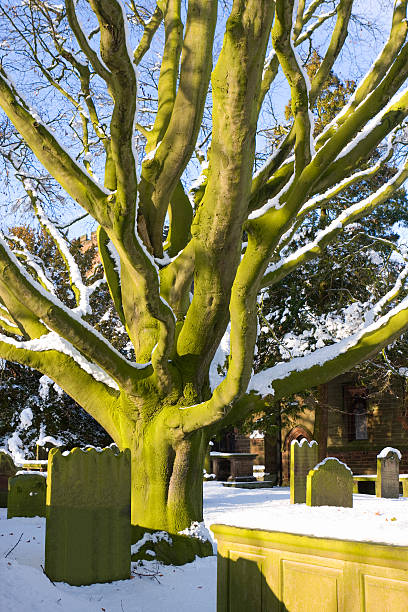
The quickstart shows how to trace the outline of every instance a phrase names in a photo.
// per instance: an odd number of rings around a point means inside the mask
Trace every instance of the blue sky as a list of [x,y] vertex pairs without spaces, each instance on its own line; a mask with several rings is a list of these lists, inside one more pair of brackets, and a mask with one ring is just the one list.
[[[343,78],[358,77],[365,73],[380,49],[389,26],[391,14],[392,2],[388,0],[356,0],[355,9],[357,13],[369,15],[371,21],[376,27],[375,32],[369,35],[365,28],[353,23],[350,28],[350,32],[348,44],[343,51],[335,67],[336,72]],[[277,106],[281,107],[277,112],[278,119],[282,119],[282,110],[290,97],[289,89],[284,77],[280,74],[273,85],[272,90],[274,100],[278,100]],[[27,221],[29,217],[20,213],[16,214],[11,212],[8,200],[4,195],[0,197],[1,215],[1,227],[5,227]],[[71,236],[89,233],[95,228],[94,222],[89,218],[74,225],[70,232]],[[71,219],[76,215],[73,210],[67,212],[66,219]]]

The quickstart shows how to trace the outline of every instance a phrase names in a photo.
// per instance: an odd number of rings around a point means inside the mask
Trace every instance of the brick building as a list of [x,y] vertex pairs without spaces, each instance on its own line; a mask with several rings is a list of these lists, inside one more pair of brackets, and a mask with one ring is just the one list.
[[[327,456],[334,456],[347,464],[355,474],[372,474],[376,472],[376,456],[386,445],[398,448],[402,454],[400,472],[408,473],[408,403],[403,379],[394,378],[388,389],[377,393],[356,383],[352,374],[344,374],[324,385],[324,404],[327,409]],[[291,441],[305,438],[310,442],[314,436],[315,410],[307,408],[274,438],[267,436],[263,438],[239,435],[236,430],[229,434],[229,448],[224,448],[225,438],[220,441],[217,450],[227,450],[231,452],[258,452],[256,463],[265,465],[265,471],[275,476],[276,481],[287,485],[289,481],[290,451]]]

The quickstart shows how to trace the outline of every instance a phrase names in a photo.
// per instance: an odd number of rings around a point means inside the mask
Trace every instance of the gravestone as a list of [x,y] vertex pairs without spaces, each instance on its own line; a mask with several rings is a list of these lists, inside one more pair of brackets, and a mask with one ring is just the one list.
[[15,476],[17,469],[12,458],[10,454],[4,451],[0,451],[0,507],[7,508],[8,490],[8,482],[9,478]]
[[100,451],[93,449],[84,451],[76,447],[70,452],[62,453],[57,449],[52,449],[49,454],[46,505],[45,573],[53,581],[63,581],[75,586],[126,579],[130,577],[131,536],[130,509],[130,480],[131,462],[129,449],[118,453],[108,447]]
[[345,464],[341,462],[336,458],[328,457],[314,467],[308,474],[307,479],[306,504],[309,506],[328,506],[353,507],[353,475],[351,469]]
[[20,517],[34,517],[36,516],[45,517],[46,477],[40,474],[26,473],[28,474],[19,474],[9,479],[8,488],[8,499],[7,518]]
[[51,449],[54,448],[58,448],[58,446],[51,442],[45,440],[41,443],[37,443],[36,446],[36,460],[44,460],[48,459],[48,455]]
[[389,447],[385,447],[377,457],[377,469],[376,492],[376,497],[391,498],[399,498],[399,466],[401,458],[401,454],[399,450]]
[[313,440],[309,443],[305,438],[300,442],[293,440],[291,444],[290,463],[290,503],[306,503],[306,481],[309,471],[317,464],[318,458],[318,443]]

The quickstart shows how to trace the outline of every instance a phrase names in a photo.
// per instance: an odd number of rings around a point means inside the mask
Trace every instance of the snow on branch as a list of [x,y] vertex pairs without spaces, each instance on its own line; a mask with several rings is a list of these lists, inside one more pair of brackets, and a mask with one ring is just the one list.
[[101,280],[96,281],[93,285],[89,286],[84,284],[79,267],[70,251],[68,243],[62,234],[51,221],[44,211],[42,207],[37,200],[34,205],[35,211],[38,219],[41,225],[52,238],[66,265],[70,280],[71,287],[77,299],[77,308],[73,310],[79,315],[83,316],[92,312],[89,299],[92,294],[101,283]]
[[388,137],[386,152],[382,155],[375,165],[371,166],[365,170],[359,171],[344,179],[334,186],[325,191],[324,193],[316,195],[309,200],[303,205],[298,214],[298,218],[304,216],[311,211],[319,207],[322,207],[333,198],[338,196],[343,190],[360,180],[373,176],[378,173],[381,168],[390,160],[393,154],[393,142],[395,135],[395,129]]
[[297,38],[296,43],[299,44],[303,43],[305,40],[309,39],[316,29],[317,29],[326,21],[335,15],[337,11],[337,9],[332,10],[332,11],[319,15],[314,23],[311,25]]
[[[361,348],[365,349],[367,358],[374,351],[390,343],[395,335],[400,335],[408,324],[408,296],[386,314],[370,324],[366,324],[356,333],[333,344],[318,349],[307,355],[293,358],[288,362],[281,362],[252,376],[247,392],[252,390],[264,395],[275,394],[274,383],[279,380],[283,381],[294,373],[302,373],[306,376],[308,371],[317,366],[325,366],[329,376],[333,377],[333,372],[329,372],[329,365],[334,363],[336,359],[356,349]],[[385,328],[381,343],[373,344],[369,337],[382,329]],[[394,325],[392,319],[398,317],[398,323]],[[387,335],[386,328],[389,323],[391,329]],[[338,375],[346,369],[339,367]],[[350,365],[355,365],[351,358]],[[402,323],[398,315],[402,315]],[[346,363],[346,368],[350,366]]]
[[390,111],[401,108],[406,110],[407,106],[408,87],[403,90],[395,94],[384,108],[364,126],[364,127],[342,150],[338,155],[335,160],[336,161],[348,156],[354,149],[370,135],[373,130],[377,127]]
[[365,314],[364,318],[366,323],[368,324],[372,323],[377,315],[381,314],[385,306],[389,305],[393,301],[397,298],[404,289],[406,280],[408,276],[408,263],[403,269],[398,276],[396,281],[394,285],[377,303],[369,312]]
[[13,252],[18,258],[21,257],[24,261],[35,273],[39,281],[44,288],[52,294],[55,295],[55,290],[53,285],[47,276],[44,270],[45,265],[41,258],[32,254],[26,247],[24,241],[12,235],[6,235],[7,240],[12,241],[19,245],[21,249],[14,249]]
[[[115,348],[111,344],[106,338],[80,317],[78,313],[70,309],[60,300],[56,296],[51,294],[42,287],[37,281],[30,276],[23,265],[16,257],[9,247],[4,237],[0,234],[0,246],[3,253],[3,259],[15,267],[32,290],[34,296],[47,303],[56,307],[51,309],[56,328],[60,327],[58,322],[67,316],[73,328],[68,330],[64,320],[64,330],[67,336],[72,332],[73,337],[78,338],[81,330],[81,341],[83,345],[81,353],[87,352],[91,354],[95,360],[100,363],[110,363],[109,367],[104,368],[108,371],[110,367],[113,371],[114,369],[118,380],[128,380],[126,372],[121,371],[129,368],[143,371],[151,365],[149,364],[140,364],[129,361]],[[52,347],[57,350],[56,346]],[[78,323],[80,327],[78,330]]]
[[265,274],[268,278],[267,284],[273,283],[280,279],[297,267],[308,260],[320,254],[322,248],[330,242],[348,225],[356,221],[365,215],[369,213],[376,207],[381,204],[394,193],[396,189],[400,188],[408,177],[408,158],[399,170],[388,182],[383,185],[375,192],[363,200],[354,204],[345,210],[324,229],[319,231],[314,240],[301,247],[279,262],[270,264],[267,269]]
[[0,341],[15,347],[17,349],[21,350],[39,352],[55,350],[72,358],[84,371],[92,376],[96,381],[101,382],[114,389],[119,390],[117,383],[102,368],[86,359],[78,350],[74,348],[72,344],[54,332],[50,332],[38,338],[26,341],[20,341],[10,337],[0,334]]
[[293,183],[295,179],[295,173],[293,173],[287,182],[279,192],[277,195],[269,199],[261,208],[257,209],[250,213],[247,219],[252,220],[258,218],[266,214],[270,210],[274,209],[278,210],[284,206],[288,192]]

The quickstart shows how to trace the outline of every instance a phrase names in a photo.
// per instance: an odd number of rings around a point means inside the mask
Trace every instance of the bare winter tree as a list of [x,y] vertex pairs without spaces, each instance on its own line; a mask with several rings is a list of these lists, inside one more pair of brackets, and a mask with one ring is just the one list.
[[[138,526],[177,533],[202,520],[202,469],[208,441],[217,430],[249,413],[267,395],[281,396],[325,382],[388,345],[408,328],[408,300],[404,283],[408,270],[403,268],[396,284],[362,318],[351,336],[253,375],[258,295],[321,254],[328,245],[341,238],[344,229],[369,214],[401,188],[408,176],[408,161],[394,148],[408,114],[408,89],[403,87],[408,75],[407,0],[395,1],[388,40],[347,104],[318,136],[314,131],[313,107],[346,41],[354,0],[234,0],[222,7],[216,0],[172,0],[125,2],[118,0],[65,1],[63,6],[52,1],[2,2],[1,22],[10,31],[9,46],[2,42],[3,64],[0,70],[0,105],[27,146],[56,183],[98,224],[98,249],[115,309],[134,347],[135,360],[129,360],[89,323],[89,297],[98,286],[82,276],[63,234],[51,220],[38,189],[39,175],[25,174],[19,161],[20,148],[8,148],[10,161],[18,171],[40,224],[51,234],[65,260],[77,305],[72,308],[56,296],[44,265],[4,236],[0,239],[0,357],[33,367],[52,378],[103,426],[120,447],[132,449],[132,522]],[[259,118],[276,76],[283,74],[290,88],[293,120],[262,167],[253,174]],[[346,189],[380,173],[396,152],[400,163],[394,175],[367,197],[355,200],[300,248],[292,249],[299,228]],[[310,82],[302,62],[322,28],[331,29],[319,68]],[[189,194],[186,190],[186,176],[202,164],[201,172]],[[25,100],[23,93],[40,92],[41,108],[34,111],[35,97]],[[62,126],[69,124],[77,136],[76,144],[68,141]],[[388,138],[388,151],[370,162]],[[144,158],[139,164],[136,153],[144,142]],[[225,29],[222,44],[217,42],[221,26]]]

